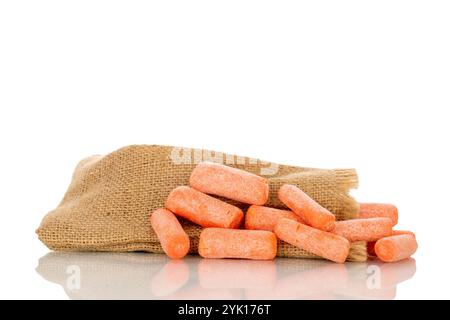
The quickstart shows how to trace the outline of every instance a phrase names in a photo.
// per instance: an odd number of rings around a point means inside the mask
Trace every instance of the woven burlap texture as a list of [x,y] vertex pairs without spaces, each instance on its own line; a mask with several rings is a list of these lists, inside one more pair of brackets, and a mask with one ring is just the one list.
[[[357,187],[358,182],[356,172],[352,169],[329,170],[280,165],[255,159],[205,150],[156,145],[132,145],[120,149],[104,156],[96,155],[82,160],[75,168],[71,183],[65,195],[57,208],[48,213],[43,219],[37,231],[40,240],[52,250],[63,251],[145,251],[157,253],[163,252],[159,242],[149,223],[149,215],[156,209],[164,206],[165,201],[171,190],[178,186],[188,185],[189,176],[197,163],[201,161],[212,161],[222,163],[266,177],[269,181],[270,191],[268,206],[285,208],[276,195],[280,185],[287,183],[297,185],[315,200],[335,214],[338,220],[354,218],[359,210],[357,202],[348,194],[349,189]],[[277,255],[281,257],[314,258],[317,257],[280,240]],[[191,240],[190,253],[196,254],[199,236],[201,228],[187,221],[181,220],[183,225]],[[367,259],[365,243],[354,243],[348,259],[354,261],[363,261]],[[245,210],[248,206],[232,201],[222,199]]]

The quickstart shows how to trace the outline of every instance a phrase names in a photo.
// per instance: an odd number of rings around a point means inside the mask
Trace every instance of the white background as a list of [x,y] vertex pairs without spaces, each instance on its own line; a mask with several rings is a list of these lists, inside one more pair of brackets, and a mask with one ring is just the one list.
[[397,298],[450,298],[448,283],[449,169],[450,50],[450,3],[446,1],[79,1],[0,1],[0,132],[1,146],[0,169],[1,218],[0,225],[0,298],[67,298],[60,287],[44,280],[34,271],[38,259],[49,251],[37,238],[34,232],[43,216],[57,205],[69,184],[73,168],[80,159],[91,154],[105,154],[127,144],[146,143],[198,147],[250,156],[282,163],[326,168],[356,167],[360,178],[360,188],[352,194],[360,201],[377,201],[397,204],[401,216],[398,228],[416,231],[420,247],[415,256],[417,267],[416,275],[397,289]]

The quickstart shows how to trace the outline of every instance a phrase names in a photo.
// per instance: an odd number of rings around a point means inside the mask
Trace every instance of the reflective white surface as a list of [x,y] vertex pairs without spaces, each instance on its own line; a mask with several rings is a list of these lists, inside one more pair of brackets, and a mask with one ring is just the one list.
[[182,260],[170,260],[165,255],[141,253],[65,253],[51,252],[40,258],[36,271],[46,280],[60,285],[70,299],[395,299],[397,287],[414,276],[416,269],[416,262],[412,258],[397,263],[385,264],[378,261],[370,261],[363,263],[355,263],[337,264],[323,260],[285,259],[279,258],[273,261],[262,261],[219,259],[203,259],[197,256],[189,256]]

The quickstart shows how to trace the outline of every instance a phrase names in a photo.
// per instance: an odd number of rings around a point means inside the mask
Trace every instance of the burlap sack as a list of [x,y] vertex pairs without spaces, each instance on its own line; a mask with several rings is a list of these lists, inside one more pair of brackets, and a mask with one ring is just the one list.
[[[283,208],[276,195],[278,188],[285,183],[297,185],[322,205],[334,213],[339,220],[354,218],[358,211],[358,205],[348,194],[349,189],[357,187],[357,175],[353,169],[324,170],[275,164],[254,159],[205,150],[153,145],[135,145],[125,147],[104,156],[92,156],[81,161],[75,169],[71,183],[63,199],[56,209],[46,215],[37,231],[40,240],[52,250],[69,251],[143,251],[158,253],[163,252],[159,242],[149,223],[149,216],[152,211],[163,206],[167,196],[172,189],[181,185],[187,185],[190,173],[199,161],[214,161],[249,171],[268,178],[270,187],[269,206]],[[279,241],[278,257],[316,258],[315,256],[288,244]],[[191,253],[197,253],[198,238],[201,228],[186,221],[181,221],[191,240]],[[349,256],[350,261],[364,261],[367,257],[365,243],[354,243]],[[226,200],[246,210],[247,206]]]

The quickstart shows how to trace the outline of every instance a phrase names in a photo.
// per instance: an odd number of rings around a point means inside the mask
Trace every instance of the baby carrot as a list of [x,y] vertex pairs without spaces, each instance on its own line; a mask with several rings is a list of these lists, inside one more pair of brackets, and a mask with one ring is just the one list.
[[[375,249],[375,247],[376,241],[369,241],[371,242],[367,242],[367,252],[369,256],[376,256]],[[415,237],[415,235],[413,232],[405,230],[392,230],[392,236],[399,235],[407,234],[411,235]]]
[[303,222],[299,216],[289,210],[284,210],[262,206],[253,205],[248,208],[245,217],[245,229],[264,230],[273,231],[276,224],[279,219],[284,218],[288,218],[299,222]]
[[329,260],[341,263],[345,262],[350,249],[350,242],[346,239],[335,234],[316,229],[293,220],[283,218],[278,221],[275,227],[275,233],[280,239],[295,246]]
[[360,203],[359,218],[366,218],[383,217],[390,218],[393,226],[397,224],[398,220],[398,212],[397,208],[393,205],[389,204],[375,203]]
[[388,218],[369,218],[365,219],[354,219],[336,222],[334,230],[332,232],[343,237],[347,239],[351,242],[360,241],[374,241],[384,237],[392,235],[392,221]]
[[377,241],[375,245],[375,252],[377,257],[381,260],[385,262],[392,262],[401,260],[409,257],[414,254],[418,247],[417,242],[414,236],[409,234],[402,234],[383,238]]
[[170,210],[177,215],[189,220],[204,227],[238,228],[242,222],[244,214],[241,209],[218,199],[212,197],[194,189],[186,186],[182,186],[174,189],[169,195],[165,203],[166,208]]
[[200,233],[199,248],[199,255],[205,258],[237,258],[263,260],[268,260],[272,259],[276,256],[277,248],[277,240],[275,234],[269,231],[257,230],[243,230],[214,228],[206,228]]
[[315,228],[326,231],[330,231],[334,227],[335,217],[330,211],[323,207],[315,201],[304,192],[294,185],[285,184],[278,190],[278,196],[280,200],[303,220],[307,224]]
[[267,202],[269,193],[269,188],[267,179],[249,172],[220,164],[209,162],[202,162],[195,167],[191,174],[189,182],[190,186],[202,192],[219,196],[249,204],[263,205]]
[[171,259],[179,259],[184,257],[188,253],[190,245],[189,237],[183,229],[181,225],[173,213],[165,209],[157,209],[150,215],[150,223],[162,245],[164,251]]

